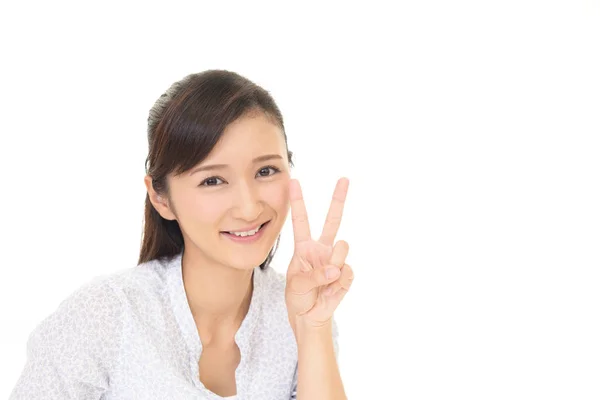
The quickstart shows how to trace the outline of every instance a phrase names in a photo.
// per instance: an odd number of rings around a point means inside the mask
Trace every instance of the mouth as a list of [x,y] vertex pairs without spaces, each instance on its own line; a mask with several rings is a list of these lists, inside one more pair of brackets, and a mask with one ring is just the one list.
[[221,234],[227,238],[235,242],[242,243],[252,243],[258,241],[262,237],[264,232],[268,226],[271,220],[269,220],[252,230],[241,232],[222,231]]

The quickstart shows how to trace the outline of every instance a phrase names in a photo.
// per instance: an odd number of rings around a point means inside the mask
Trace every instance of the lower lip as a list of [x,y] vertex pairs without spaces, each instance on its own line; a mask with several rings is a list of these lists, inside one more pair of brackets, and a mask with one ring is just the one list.
[[259,240],[262,236],[270,221],[263,225],[257,233],[251,236],[246,236],[244,237],[224,232],[221,232],[222,235],[235,242],[240,243],[253,243]]

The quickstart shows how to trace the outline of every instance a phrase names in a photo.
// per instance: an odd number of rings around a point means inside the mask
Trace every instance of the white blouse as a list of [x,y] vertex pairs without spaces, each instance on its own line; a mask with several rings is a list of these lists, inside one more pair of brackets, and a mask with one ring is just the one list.
[[[169,260],[161,261],[156,260],[110,274],[96,277],[64,300],[55,312],[42,321],[30,335],[27,344],[27,360],[23,371],[11,395],[10,400],[62,399],[84,400],[141,399],[204,399],[219,400],[224,399],[205,388],[199,378],[199,362],[202,346],[187,300],[182,277],[180,254]],[[289,325],[284,297],[285,276],[270,267],[264,270],[256,267],[253,274],[254,288],[248,312],[235,337],[242,358],[235,372],[237,394],[233,398],[239,400],[288,400],[296,398],[297,369],[297,350],[295,338]],[[336,357],[338,353],[337,327],[334,321],[333,334]]]

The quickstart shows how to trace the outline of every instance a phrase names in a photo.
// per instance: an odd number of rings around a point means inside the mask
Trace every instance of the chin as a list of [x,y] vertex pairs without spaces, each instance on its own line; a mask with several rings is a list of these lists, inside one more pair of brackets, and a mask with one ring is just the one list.
[[240,270],[251,270],[260,265],[266,258],[266,257],[259,261],[253,263],[249,263],[247,260],[242,262],[230,261],[232,262],[227,262],[227,265],[229,265],[233,268]]
[[250,270],[262,264],[267,258],[270,252],[275,245],[277,237],[271,237],[273,232],[267,231],[265,237],[260,238],[258,243],[242,244],[232,244],[227,242],[227,248],[222,249],[222,254],[227,254],[226,259],[222,260],[224,264],[240,270]]
[[265,261],[268,256],[271,247],[261,249],[254,249],[254,251],[243,251],[229,252],[227,257],[224,261],[225,264],[237,269],[244,270],[250,270],[257,267]]

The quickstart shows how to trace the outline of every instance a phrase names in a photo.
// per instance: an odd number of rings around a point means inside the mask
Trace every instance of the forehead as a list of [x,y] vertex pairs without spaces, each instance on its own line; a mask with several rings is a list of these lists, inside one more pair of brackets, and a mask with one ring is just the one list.
[[283,133],[280,127],[269,118],[262,113],[242,117],[227,126],[223,133],[222,137],[208,156],[205,162],[218,161],[224,161],[224,159],[242,160],[251,159],[267,153],[274,154],[279,154],[283,156],[287,153]]

